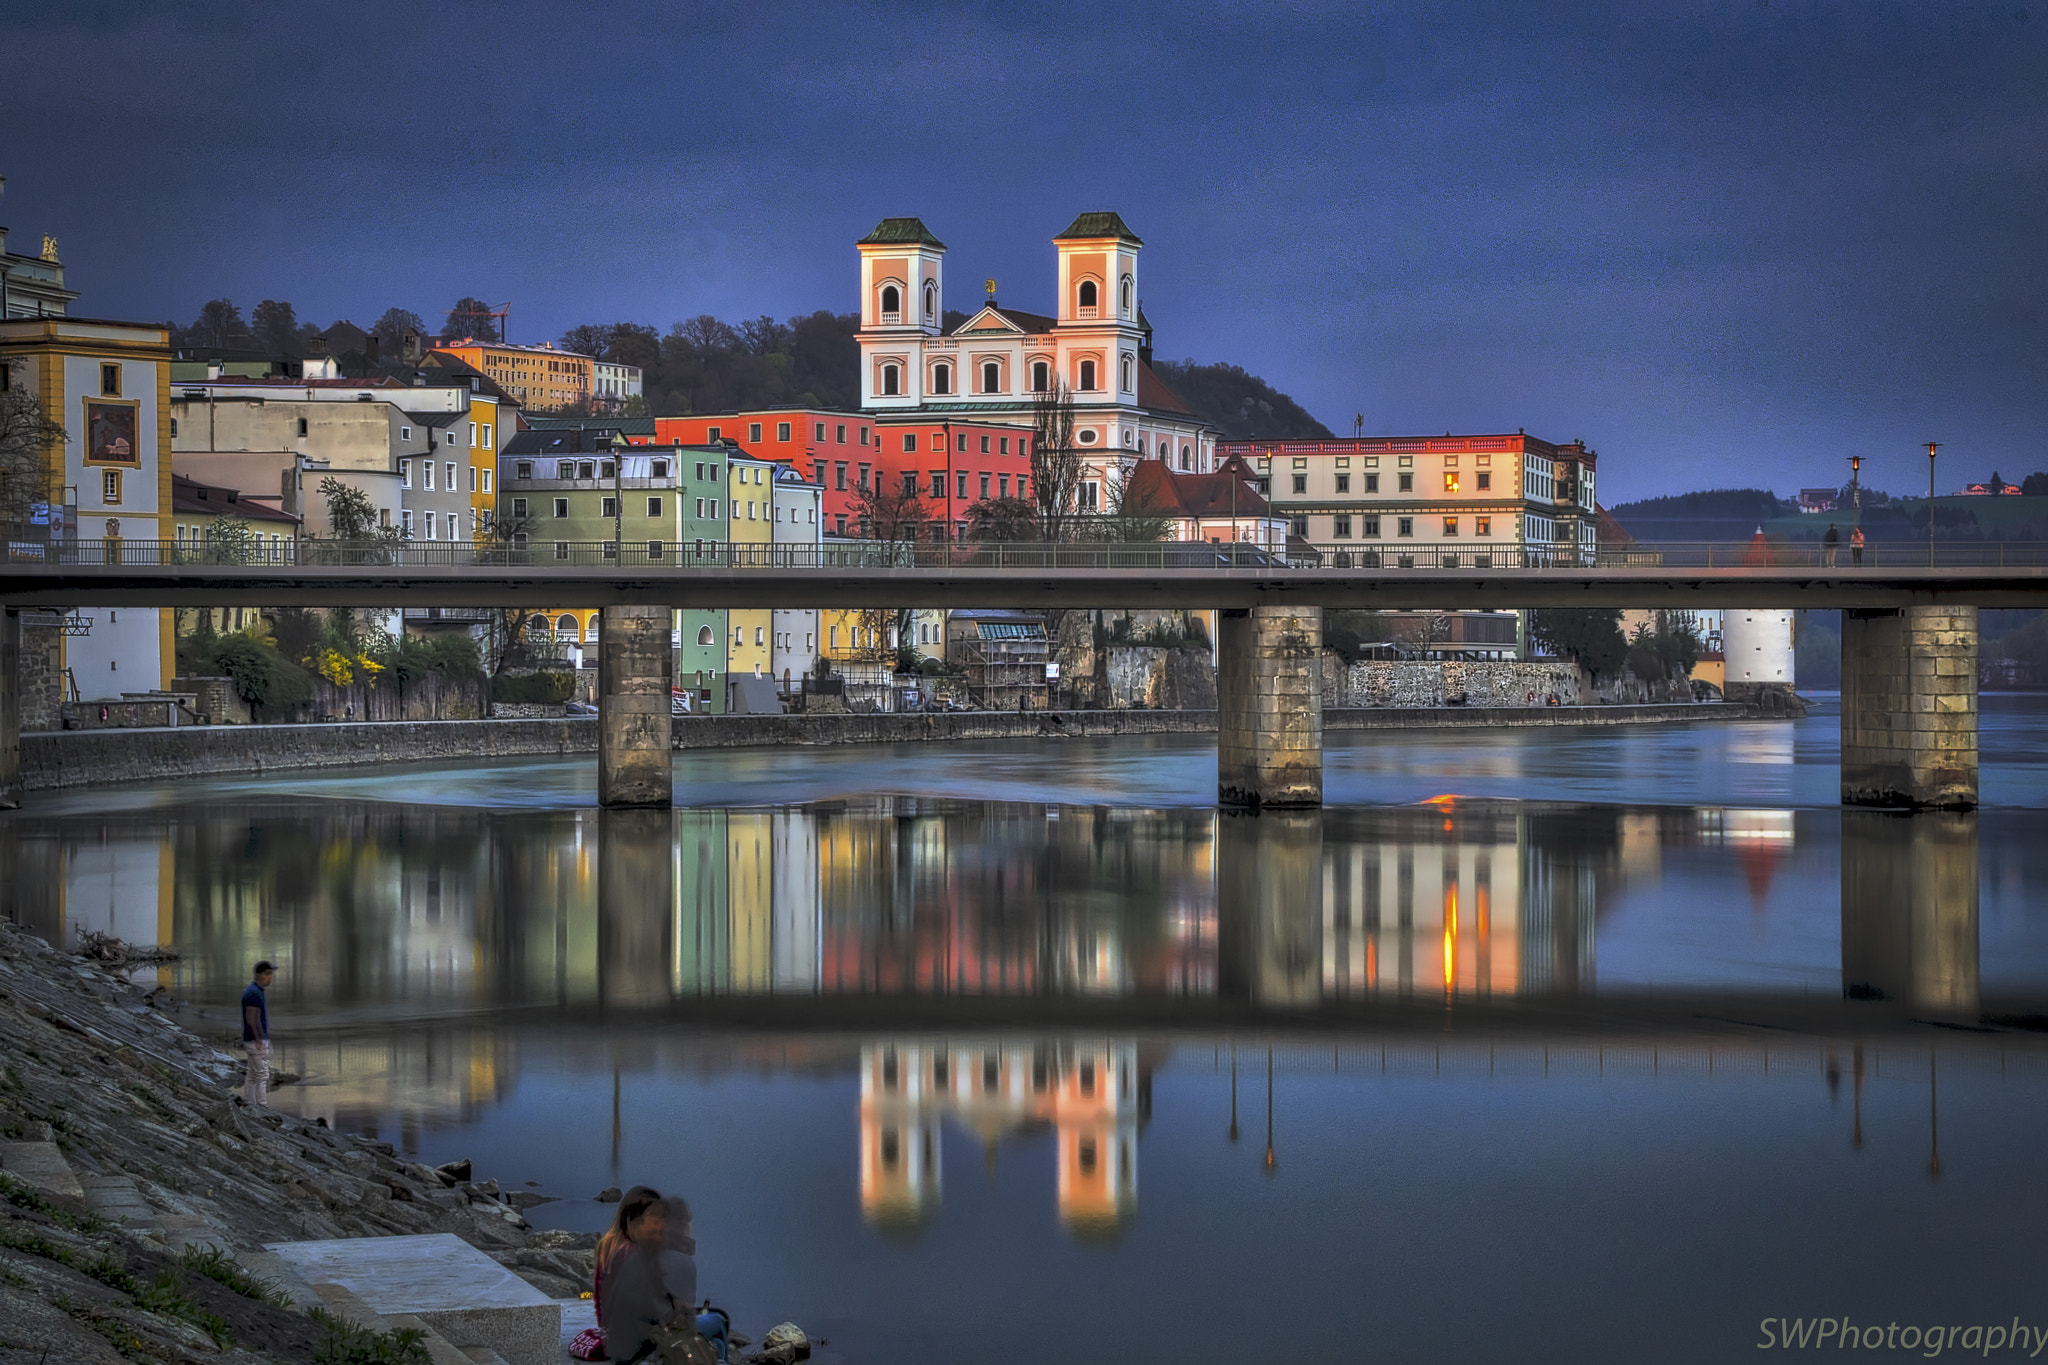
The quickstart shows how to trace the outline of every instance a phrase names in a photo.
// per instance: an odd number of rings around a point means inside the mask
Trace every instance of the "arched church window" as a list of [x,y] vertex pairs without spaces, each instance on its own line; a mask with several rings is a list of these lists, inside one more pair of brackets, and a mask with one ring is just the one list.
[[700,627],[697,639],[698,645],[707,647],[714,645],[714,638],[713,629],[708,625]]
[[930,321],[937,317],[937,291],[934,283],[927,281],[923,289],[923,309],[925,320]]
[[1092,360],[1082,360],[1079,366],[1079,388],[1084,391],[1093,391],[1096,387],[1096,362]]
[[892,284],[884,287],[881,294],[881,310],[885,313],[900,313],[900,292],[896,286]]
[[900,378],[898,366],[893,365],[884,365],[881,371],[881,391],[884,396],[897,396],[900,392]]
[[572,634],[576,633],[577,628],[575,619],[571,616],[563,615],[556,622],[557,631],[564,634]]
[[1158,449],[1158,453],[1161,459],[1166,458],[1169,452],[1169,443],[1163,439],[1159,442]]
[[1120,389],[1127,392],[1134,390],[1134,371],[1133,362],[1130,356],[1126,355],[1122,357],[1120,365],[1121,381]]
[[1180,460],[1180,470],[1185,471],[1190,471],[1192,467],[1192,455],[1191,448],[1185,445],[1181,447]]
[[983,392],[989,394],[997,393],[1000,389],[1000,366],[996,361],[985,362],[982,368]]
[[1049,392],[1050,384],[1049,366],[1045,361],[1034,362],[1032,369],[1032,387],[1034,392]]
[[1122,277],[1121,288],[1121,308],[1125,317],[1130,317],[1133,307],[1134,283],[1131,276],[1127,275]]
[[1098,306],[1098,291],[1096,283],[1091,280],[1083,280],[1079,286],[1078,303],[1081,308],[1094,308]]
[[951,390],[950,365],[943,363],[933,366],[932,377],[932,389],[935,394],[949,394]]

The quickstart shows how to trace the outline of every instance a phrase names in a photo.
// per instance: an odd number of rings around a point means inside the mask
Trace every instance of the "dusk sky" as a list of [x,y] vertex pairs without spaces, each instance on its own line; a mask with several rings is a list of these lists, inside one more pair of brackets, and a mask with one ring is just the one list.
[[574,323],[854,310],[857,239],[887,215],[919,215],[947,245],[948,306],[971,308],[992,275],[1006,304],[1052,311],[1052,236],[1082,210],[1117,209],[1144,240],[1140,290],[1163,357],[1234,361],[1290,393],[1336,432],[1515,431],[1599,448],[1603,503],[1714,485],[1834,485],[1861,453],[1868,484],[1925,491],[1925,440],[1944,440],[1942,485],[2048,468],[2048,5],[1737,0],[1683,5],[801,5],[33,3],[0,0],[0,214],[19,252],[57,235],[80,316],[190,320],[209,297],[290,299],[304,320],[370,322],[394,304],[438,322],[460,294],[510,302],[513,340],[554,339]]

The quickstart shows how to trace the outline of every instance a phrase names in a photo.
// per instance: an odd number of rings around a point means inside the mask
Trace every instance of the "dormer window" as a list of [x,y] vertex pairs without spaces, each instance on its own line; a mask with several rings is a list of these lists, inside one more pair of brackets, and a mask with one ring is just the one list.
[[667,478],[669,473],[669,461],[662,459],[655,459],[650,462],[650,476],[654,478]]
[[575,466],[573,461],[562,461],[558,462],[556,478],[563,480],[573,480],[575,476]]

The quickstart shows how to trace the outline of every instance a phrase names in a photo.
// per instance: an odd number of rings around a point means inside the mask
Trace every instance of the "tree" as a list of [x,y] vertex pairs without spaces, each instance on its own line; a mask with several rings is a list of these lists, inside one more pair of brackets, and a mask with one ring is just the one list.
[[379,338],[384,353],[388,356],[398,356],[408,331],[423,337],[427,334],[426,324],[418,314],[402,308],[393,307],[386,310],[369,329],[370,334]]
[[[1236,439],[1328,439],[1333,433],[1286,395],[1232,363],[1199,364],[1191,360],[1155,362],[1153,370],[1199,416],[1222,429],[1226,437]],[[1358,418],[1354,428],[1362,434],[1363,418]]]
[[793,339],[793,330],[788,326],[776,322],[766,314],[742,323],[736,329],[742,345],[753,355],[764,356],[789,352]]
[[606,357],[606,352],[612,344],[614,327],[606,324],[583,324],[570,328],[562,334],[557,343],[562,350],[601,359]]
[[1558,657],[1571,659],[1597,679],[1600,675],[1618,672],[1626,660],[1628,645],[1620,630],[1620,610],[1605,608],[1550,608],[1530,610],[1528,628],[1530,639]]
[[217,349],[245,345],[252,339],[239,307],[230,299],[224,297],[212,300],[203,305],[199,316],[187,331],[193,344],[202,348]]
[[869,481],[856,490],[851,504],[865,538],[891,544],[916,541],[929,513],[914,474],[908,474],[894,487],[881,471],[877,470]]
[[967,509],[966,516],[969,539],[979,542],[1010,543],[1033,540],[1039,529],[1038,511],[1031,502],[1015,497],[1002,497],[977,501]]
[[208,562],[222,564],[247,564],[252,562],[257,541],[250,523],[239,515],[229,514],[215,518],[205,531],[205,542]]
[[453,338],[471,338],[486,342],[495,342],[501,340],[491,305],[476,297],[464,297],[458,301],[446,316],[446,332]]
[[1079,451],[1074,444],[1074,409],[1072,395],[1062,378],[1054,377],[1051,388],[1034,395],[1032,417],[1031,479],[1039,515],[1041,538],[1054,542],[1065,538],[1073,518],[1083,464]]
[[19,372],[0,362],[0,522],[19,525],[45,514],[58,501],[56,483],[61,462],[57,455],[67,438],[66,430],[46,414],[33,391],[19,384]]
[[275,357],[295,357],[303,354],[299,326],[292,303],[266,298],[258,304],[252,314],[253,335],[257,345]]

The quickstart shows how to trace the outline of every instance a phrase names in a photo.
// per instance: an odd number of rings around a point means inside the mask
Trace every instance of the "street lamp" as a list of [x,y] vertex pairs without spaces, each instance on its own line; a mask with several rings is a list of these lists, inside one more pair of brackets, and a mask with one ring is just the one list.
[[1928,528],[1928,564],[1930,568],[1935,564],[1935,538],[1934,521],[1935,499],[1935,461],[1940,443],[1931,441],[1925,443],[1929,462]]
[[614,565],[623,567],[623,498],[622,487],[623,454],[628,448],[628,444],[621,433],[614,432],[609,447],[614,467],[614,516],[615,526],[614,549]]
[[1852,468],[1852,481],[1851,485],[1852,501],[1852,526],[1860,524],[1860,466],[1863,456],[1853,455],[1848,458]]

